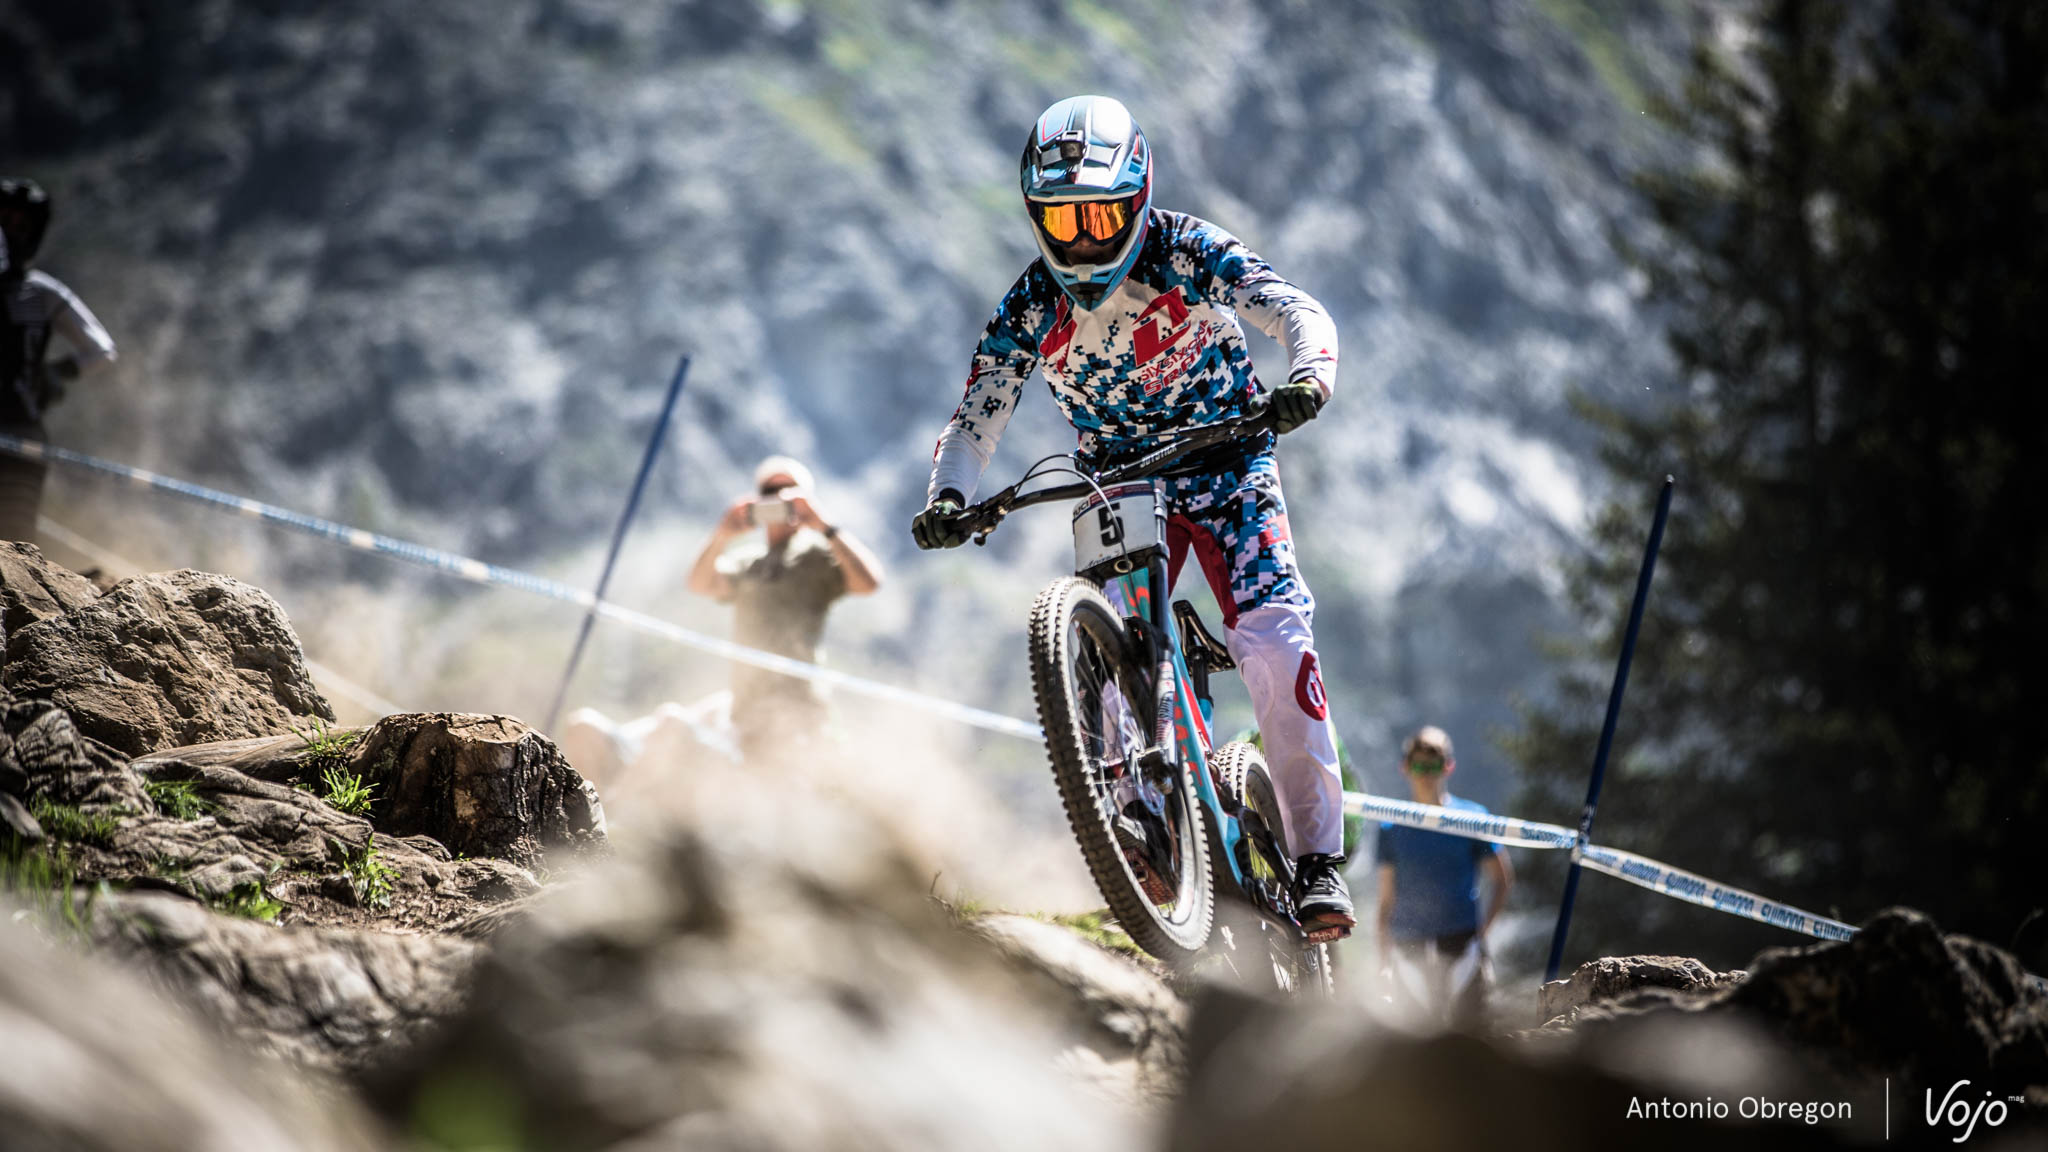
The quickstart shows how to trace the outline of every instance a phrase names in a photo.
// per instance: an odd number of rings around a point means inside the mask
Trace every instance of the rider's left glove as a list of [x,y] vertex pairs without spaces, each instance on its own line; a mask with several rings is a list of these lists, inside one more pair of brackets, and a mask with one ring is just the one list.
[[1283,434],[1287,433],[1315,418],[1325,401],[1324,389],[1311,377],[1302,377],[1274,390],[1270,405],[1276,430]]
[[962,505],[949,488],[937,497],[912,520],[911,533],[918,547],[926,550],[957,547],[965,543],[969,537],[967,529],[956,520]]

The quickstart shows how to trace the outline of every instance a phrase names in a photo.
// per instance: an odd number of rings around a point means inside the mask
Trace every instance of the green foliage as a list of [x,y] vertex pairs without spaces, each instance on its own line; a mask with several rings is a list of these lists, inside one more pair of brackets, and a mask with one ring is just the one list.
[[161,812],[181,820],[196,820],[214,810],[214,805],[200,797],[193,783],[186,781],[152,780],[143,781],[144,791]]
[[305,743],[307,749],[302,755],[309,764],[319,765],[328,762],[340,762],[359,739],[360,732],[338,732],[328,726],[324,720],[314,716],[306,729],[293,724],[292,729]]
[[1153,961],[1132,939],[1117,926],[1107,908],[1084,913],[1048,915],[1039,917],[1049,922],[1066,928],[1099,947],[1126,955],[1150,965]]
[[507,1081],[504,1070],[485,1063],[458,1060],[441,1062],[425,1076],[415,1100],[410,1127],[415,1147],[462,1152],[519,1149],[538,1146],[528,1139],[525,1128],[526,1102],[515,1085]]
[[[1581,800],[1658,476],[1674,473],[1678,487],[1595,836],[1852,921],[1891,903],[1915,903],[1947,926],[2003,942],[2035,906],[2048,859],[2048,661],[2048,525],[2034,464],[2048,453],[2048,406],[2038,382],[2048,351],[2048,91],[2038,80],[2048,49],[2048,8],[1974,0],[1938,5],[1768,0],[1741,62],[1701,47],[1687,91],[1664,114],[1712,156],[1701,168],[1646,173],[1639,182],[1662,236],[1632,255],[1667,314],[1681,391],[1652,412],[1584,406],[1604,434],[1604,463],[1625,496],[1593,525],[1597,549],[1569,573],[1581,610],[1598,622],[1599,641],[1572,653],[1552,702],[1529,710],[1510,748],[1526,769],[1525,811],[1569,823]],[[1585,907],[1573,950],[1723,947],[1723,960],[1784,936],[1630,891]]]
[[84,900],[80,900],[76,864],[63,846],[51,848],[12,843],[0,845],[0,891],[32,910],[44,921],[82,936],[89,926],[95,897],[101,888],[89,889]]
[[210,901],[210,906],[216,910],[228,915],[274,923],[285,907],[269,895],[261,882],[252,882],[238,887],[228,894]]
[[330,849],[335,855],[358,905],[367,908],[388,908],[391,902],[398,871],[380,859],[373,838],[354,850],[339,840],[330,840]]
[[105,813],[87,813],[75,806],[56,804],[38,796],[30,806],[31,813],[49,837],[55,840],[104,847],[111,844],[119,823],[118,817]]
[[368,815],[374,801],[375,784],[365,785],[360,776],[348,771],[344,764],[328,764],[322,771],[321,781],[325,789],[324,800],[338,810],[351,815]]

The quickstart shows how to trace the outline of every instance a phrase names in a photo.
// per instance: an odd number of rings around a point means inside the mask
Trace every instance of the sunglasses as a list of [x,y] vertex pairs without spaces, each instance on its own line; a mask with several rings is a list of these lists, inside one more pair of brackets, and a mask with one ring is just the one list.
[[1409,757],[1406,762],[1408,770],[1419,774],[1430,775],[1442,772],[1447,764],[1446,757],[1439,753],[1417,752]]
[[1132,218],[1133,197],[1121,200],[1076,202],[1031,202],[1037,226],[1052,240],[1059,243],[1070,243],[1084,233],[1094,240],[1107,242],[1123,231]]

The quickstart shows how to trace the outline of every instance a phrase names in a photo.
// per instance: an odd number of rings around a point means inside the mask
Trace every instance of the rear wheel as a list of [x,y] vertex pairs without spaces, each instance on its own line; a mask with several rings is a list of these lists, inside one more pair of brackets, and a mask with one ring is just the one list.
[[[1271,922],[1248,903],[1255,900],[1292,913],[1292,857],[1284,841],[1284,824],[1270,775],[1259,747],[1243,741],[1228,743],[1210,754],[1211,775],[1228,809],[1235,809],[1245,840],[1239,848],[1239,864],[1247,902],[1229,901],[1230,912],[1222,914],[1230,931],[1220,934],[1231,967],[1244,982],[1260,989],[1293,996],[1326,997],[1334,995],[1333,951],[1328,944],[1308,944],[1296,928]],[[1209,836],[1212,864],[1221,882],[1231,874],[1220,833]]]
[[1094,880],[1120,926],[1144,951],[1175,964],[1192,958],[1209,940],[1215,906],[1205,817],[1185,764],[1170,779],[1145,781],[1137,766],[1151,733],[1151,676],[1132,659],[1123,622],[1092,583],[1072,576],[1052,583],[1034,603],[1029,628],[1033,684],[1053,772],[1072,831]]

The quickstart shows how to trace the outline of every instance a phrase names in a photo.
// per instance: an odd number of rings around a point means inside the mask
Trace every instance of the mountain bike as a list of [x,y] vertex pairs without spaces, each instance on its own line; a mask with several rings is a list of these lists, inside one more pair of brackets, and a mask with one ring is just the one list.
[[[1074,500],[1075,575],[1055,580],[1036,599],[1029,620],[1029,652],[1035,696],[1054,776],[1070,826],[1099,890],[1120,926],[1140,948],[1169,964],[1188,965],[1212,957],[1257,984],[1288,992],[1330,993],[1329,930],[1311,938],[1294,915],[1294,864],[1269,772],[1259,748],[1242,741],[1211,747],[1209,677],[1235,664],[1186,599],[1169,604],[1167,515],[1162,473],[1187,455],[1270,427],[1264,411],[1238,420],[1204,426],[1123,466],[1091,476],[1068,455],[1041,459],[1008,487],[955,515],[952,522],[982,545],[1008,514],[1031,505]],[[1032,479],[1061,472],[1079,481],[1022,491]]]

